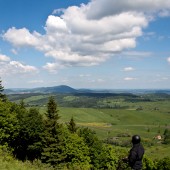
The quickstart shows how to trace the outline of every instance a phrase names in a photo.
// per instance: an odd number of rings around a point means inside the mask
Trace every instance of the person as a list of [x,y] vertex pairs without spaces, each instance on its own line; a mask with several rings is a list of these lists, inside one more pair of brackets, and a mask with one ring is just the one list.
[[142,160],[144,153],[144,149],[141,143],[140,144],[141,140],[141,139],[139,135],[136,135],[132,136],[132,142],[133,146],[130,151],[129,153],[128,160],[129,165],[132,169],[133,170],[141,170],[142,168]]

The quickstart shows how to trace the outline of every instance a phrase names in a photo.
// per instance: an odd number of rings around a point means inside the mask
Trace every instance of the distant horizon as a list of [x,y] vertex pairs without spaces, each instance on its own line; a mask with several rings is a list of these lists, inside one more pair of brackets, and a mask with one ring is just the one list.
[[0,2],[0,76],[3,82],[3,86],[7,88],[15,87],[16,88],[23,88],[48,87],[60,84],[67,84],[72,87],[79,88],[118,89],[156,89],[170,89],[170,5],[170,0],[159,0],[155,1],[151,0],[127,0],[123,0],[119,1],[115,0],[78,0],[74,1],[68,0],[55,0],[51,1],[47,0],[39,1],[31,0],[27,1],[19,0],[16,1],[6,0]]
[[35,87],[21,88],[13,87],[15,88],[3,88],[6,90],[11,89],[15,90],[13,89],[19,89],[17,90],[22,89],[29,89],[44,88],[56,87],[63,86],[67,86],[77,90],[85,89],[86,90],[170,90],[170,88],[96,88],[98,87],[94,88],[87,88],[89,87],[85,88],[81,88],[81,87],[76,88],[68,85],[64,85],[65,84],[61,85],[49,86],[39,86]]

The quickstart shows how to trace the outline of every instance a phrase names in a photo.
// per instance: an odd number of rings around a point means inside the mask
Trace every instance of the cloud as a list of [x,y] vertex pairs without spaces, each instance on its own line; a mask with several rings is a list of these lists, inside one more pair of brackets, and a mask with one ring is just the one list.
[[103,79],[99,78],[97,79],[89,80],[90,83],[104,83],[106,81]]
[[44,66],[43,67],[44,69],[49,71],[51,73],[55,73],[53,74],[58,73],[56,72],[60,69],[63,69],[64,67],[64,66],[57,63],[48,63]]
[[0,55],[0,75],[4,75],[19,74],[37,73],[38,71],[38,69],[36,67],[28,65],[23,64],[18,61],[13,61],[9,59],[11,58],[5,55],[1,54]]
[[79,77],[83,78],[92,76],[89,74],[80,74]]
[[43,80],[32,80],[27,83],[34,84],[44,83],[44,81]]
[[170,80],[170,77],[168,76],[156,75],[156,77],[154,77],[151,79],[149,80],[152,82],[165,82],[169,80]]
[[24,73],[37,72],[38,71],[37,68],[33,67],[35,66],[25,65],[17,61],[10,61],[9,66],[13,69],[13,73]]
[[16,55],[18,54],[17,50],[15,49],[11,49],[11,52]]
[[160,17],[169,17],[170,15],[170,11],[168,10],[162,10],[159,14]]
[[126,67],[122,70],[126,72],[130,71],[134,71],[135,69],[132,67]]
[[8,41],[12,43],[13,45],[18,47],[21,46],[34,46],[39,42],[37,42],[38,40],[34,34],[37,34],[35,33],[31,34],[26,28],[18,29],[17,29],[14,27],[13,27],[9,29],[8,30],[4,35],[3,38]]
[[10,58],[8,56],[1,54],[0,55],[0,62],[5,62],[10,61]]
[[167,60],[170,64],[170,57],[168,57]]
[[170,78],[166,77],[162,77],[162,80],[168,80]]
[[122,53],[124,55],[134,57],[147,57],[152,55],[152,53],[151,52],[139,51],[126,51]]
[[[49,71],[54,73],[63,68],[68,67],[75,67],[80,66],[87,67],[97,65],[107,60],[116,54],[136,47],[136,38],[143,35],[142,30],[144,28],[149,24],[150,20],[155,12],[162,13],[164,10],[169,11],[170,7],[170,0],[154,0],[156,1],[148,0],[136,0],[135,2],[132,0],[123,0],[119,1],[113,0],[92,0],[87,5],[83,4],[80,6],[71,6],[66,9],[58,9],[54,10],[53,14],[48,16],[44,28],[46,33],[42,34],[35,31],[31,32],[26,28],[17,29],[14,27],[8,29],[3,35],[3,39],[14,45],[12,46],[19,47],[28,46],[34,48],[39,51],[43,52],[45,56],[53,58],[53,62],[47,64],[43,67]],[[54,16],[57,12],[58,16]]]
[[125,81],[129,81],[136,80],[136,78],[132,77],[128,77],[124,78]]
[[[136,0],[135,2],[132,0],[123,0],[119,1],[115,0],[107,0],[107,3],[106,0],[92,0],[92,1],[88,6],[88,17],[92,19],[100,19],[100,18],[114,15],[119,14],[123,12],[136,12],[151,13],[160,12],[163,10],[169,10],[170,8],[170,0]],[[96,10],[93,9],[95,8]]]

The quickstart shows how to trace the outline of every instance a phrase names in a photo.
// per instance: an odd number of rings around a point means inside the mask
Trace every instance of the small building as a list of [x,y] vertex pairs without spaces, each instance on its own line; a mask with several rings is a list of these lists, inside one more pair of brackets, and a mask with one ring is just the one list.
[[160,140],[162,139],[161,135],[157,135],[156,137],[155,135],[155,139]]

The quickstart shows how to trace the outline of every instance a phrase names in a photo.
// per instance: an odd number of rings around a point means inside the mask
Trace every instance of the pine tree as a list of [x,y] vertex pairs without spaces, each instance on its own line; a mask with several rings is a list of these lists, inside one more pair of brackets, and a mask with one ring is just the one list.
[[21,99],[19,104],[22,109],[25,109],[25,104],[23,99]]
[[56,166],[62,162],[62,161],[65,157],[63,154],[63,142],[64,140],[62,134],[62,127],[59,123],[58,121],[60,117],[59,118],[57,107],[57,105],[53,97],[50,97],[47,106],[47,110],[45,124],[45,130],[43,136],[43,149],[42,156],[41,158],[44,163],[49,163],[55,167]]
[[71,133],[75,133],[77,130],[76,124],[73,117],[72,117],[70,121],[67,126],[68,128]]
[[2,80],[0,80],[0,101],[6,101],[6,96],[7,95],[3,94],[4,88],[2,85]]

